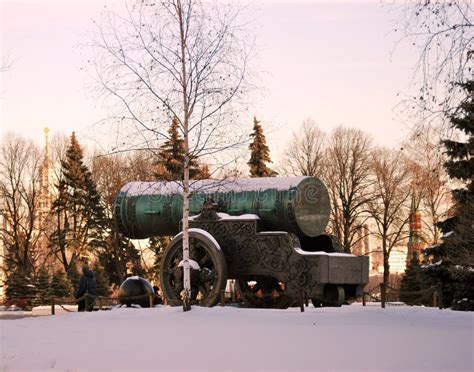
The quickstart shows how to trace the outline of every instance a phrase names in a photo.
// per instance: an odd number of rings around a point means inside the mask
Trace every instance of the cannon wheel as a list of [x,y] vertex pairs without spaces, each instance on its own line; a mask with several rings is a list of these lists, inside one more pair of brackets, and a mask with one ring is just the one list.
[[[196,261],[191,266],[191,304],[209,307],[213,306],[220,300],[220,291],[225,288],[227,280],[227,266],[224,255],[219,245],[206,231],[199,229],[189,229],[190,247],[190,260]],[[179,265],[182,260],[182,233],[175,236],[164,252],[160,268],[160,278],[161,286],[164,297],[168,300],[171,305],[181,305],[183,300],[183,268]],[[192,267],[196,263],[200,266],[197,269]]]
[[275,278],[270,276],[258,275],[260,276],[254,276],[242,277],[237,280],[240,294],[242,300],[247,307],[256,308],[264,308],[287,309],[294,301],[294,299],[284,294],[284,285]]
[[322,307],[320,306],[329,307],[341,307],[345,299],[345,292],[343,286],[339,285],[330,284],[326,284],[323,291],[323,298],[312,298],[312,302],[315,307]]

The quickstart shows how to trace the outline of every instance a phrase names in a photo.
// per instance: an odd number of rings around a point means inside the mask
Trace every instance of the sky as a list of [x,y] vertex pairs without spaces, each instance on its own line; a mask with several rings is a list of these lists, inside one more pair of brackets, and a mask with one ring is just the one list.
[[[370,132],[376,143],[387,146],[397,146],[405,137],[406,127],[394,109],[401,99],[397,94],[409,91],[416,54],[403,44],[395,49],[395,45],[401,36],[394,31],[400,16],[394,7],[381,5],[379,1],[301,1],[267,0],[257,2],[251,1],[245,12],[253,19],[257,48],[256,67],[261,72],[260,93],[252,108],[253,112],[262,123],[273,159],[278,162],[292,132],[298,130],[304,118],[312,118],[327,133],[340,124]],[[11,62],[10,69],[0,74],[1,134],[12,130],[42,143],[43,127],[50,127],[50,134],[76,131],[80,140],[92,144],[97,141],[90,129],[93,124],[106,116],[105,111],[94,99],[85,73],[81,70],[89,57],[82,45],[88,42],[93,28],[91,19],[97,18],[106,0],[1,0],[1,56]],[[108,0],[109,7],[121,2]]]

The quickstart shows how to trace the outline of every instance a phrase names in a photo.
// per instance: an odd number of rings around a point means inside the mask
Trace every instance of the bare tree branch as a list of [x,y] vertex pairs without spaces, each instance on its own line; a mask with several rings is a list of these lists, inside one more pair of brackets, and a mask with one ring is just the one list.
[[2,202],[1,208],[3,223],[0,227],[0,237],[2,246],[6,249],[2,258],[10,270],[19,270],[29,275],[34,274],[40,253],[39,244],[40,240],[43,236],[43,228],[40,224],[40,183],[39,183],[41,159],[39,150],[32,142],[8,133],[2,142],[0,157],[0,195]]
[[408,238],[408,234],[409,200],[411,195],[410,180],[410,174],[402,153],[383,148],[374,150],[373,154],[372,163],[374,182],[372,184],[372,191],[375,197],[367,202],[367,209],[371,217],[375,222],[377,230],[375,234],[381,241],[382,245],[384,273],[384,283],[388,285],[390,272],[389,259],[391,250]]
[[438,126],[443,125],[446,119],[445,113],[449,113],[456,107],[459,97],[460,90],[457,84],[463,82],[472,77],[473,71],[474,32],[473,5],[471,0],[433,0],[429,1],[421,0],[409,0],[401,4],[394,2],[392,6],[398,8],[401,14],[400,27],[394,30],[401,33],[401,39],[397,44],[406,43],[418,48],[419,54],[413,77],[413,84],[417,88],[417,92],[404,100],[400,105],[400,109],[411,114],[416,132],[421,132],[425,126]]

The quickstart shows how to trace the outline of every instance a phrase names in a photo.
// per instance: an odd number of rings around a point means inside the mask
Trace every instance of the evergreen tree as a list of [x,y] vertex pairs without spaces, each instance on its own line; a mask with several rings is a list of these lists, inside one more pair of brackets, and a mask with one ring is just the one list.
[[474,311],[474,270],[464,269],[466,268],[461,269],[458,267],[454,267],[452,270],[452,277],[455,283],[454,289],[453,300],[451,307],[454,310],[470,311]]
[[[157,170],[154,175],[157,179],[170,180],[182,180],[184,171],[184,140],[179,132],[179,122],[175,116],[168,131],[169,137],[160,148],[159,155],[159,160],[157,163]],[[196,158],[191,156],[189,162],[189,169],[190,179],[206,179],[211,177],[208,166],[199,164]]]
[[130,239],[126,238],[121,234],[115,231],[116,227],[114,227],[114,231],[111,232],[107,240],[109,243],[107,247],[103,249],[101,248],[98,255],[99,261],[106,273],[110,283],[120,286],[127,276],[127,265],[131,264],[134,268],[134,275],[143,276],[143,270],[141,270],[141,254],[130,241]]
[[457,200],[464,200],[459,194],[473,193],[474,160],[472,156],[474,153],[474,80],[471,80],[461,85],[466,92],[466,97],[461,103],[454,113],[450,118],[451,127],[461,132],[465,135],[465,141],[446,140],[442,142],[446,148],[449,159],[445,164],[447,170],[450,177],[460,180],[466,183],[467,187],[461,190],[457,190],[455,195]]
[[37,296],[37,304],[42,305],[49,304],[51,296],[51,287],[49,275],[47,270],[43,266],[38,272],[36,279]]
[[266,177],[279,175],[267,166],[267,164],[272,162],[270,158],[269,152],[269,148],[266,143],[265,135],[263,134],[263,130],[259,122],[255,116],[254,121],[253,133],[249,135],[253,138],[252,143],[248,146],[251,152],[251,156],[248,164],[250,168],[250,173],[251,177]]
[[474,310],[474,294],[472,288],[472,284],[474,264],[474,230],[472,220],[474,213],[474,100],[474,81],[471,80],[461,85],[467,93],[467,97],[461,103],[454,114],[450,116],[450,122],[453,129],[462,134],[464,141],[449,140],[443,141],[449,160],[444,164],[450,177],[464,183],[465,187],[454,190],[453,195],[455,203],[455,215],[449,219],[440,224],[444,234],[443,243],[425,250],[429,257],[431,262],[424,271],[426,277],[431,285],[441,284],[443,291],[443,306],[466,310]]
[[58,187],[59,193],[57,198],[53,203],[52,209],[55,219],[56,228],[50,239],[50,246],[63,265],[65,272],[70,273],[70,267],[76,265],[79,258],[95,248],[103,244],[102,234],[104,223],[104,210],[100,203],[100,198],[90,172],[83,160],[83,152],[73,131],[70,140],[70,144],[66,152],[66,158],[61,161],[61,173]]
[[447,253],[449,251],[450,259],[456,263],[462,265],[468,264],[474,267],[474,231],[472,220],[474,213],[474,80],[471,80],[466,83],[461,85],[465,90],[467,94],[467,98],[462,102],[454,114],[450,118],[452,128],[460,132],[465,141],[461,141],[449,140],[443,141],[449,160],[445,163],[445,167],[450,177],[464,183],[465,187],[453,191],[453,195],[455,202],[456,215],[453,221],[452,229],[453,233],[445,239],[443,244]]
[[32,279],[28,274],[21,270],[17,270],[9,271],[8,269],[5,283],[6,285],[6,295],[7,299],[13,299],[33,297],[36,295],[36,288]]
[[71,283],[68,277],[64,271],[58,271],[54,273],[51,282],[51,291],[53,296],[62,298],[65,297],[71,297],[73,294],[73,288]]
[[408,305],[421,305],[423,301],[422,295],[418,293],[412,294],[425,288],[423,281],[423,275],[418,256],[416,252],[413,252],[413,256],[410,261],[410,265],[406,269],[405,273],[401,281],[400,290],[400,300]]
[[99,265],[95,264],[92,271],[93,271],[96,282],[97,288],[97,293],[96,291],[97,296],[109,297],[110,293],[111,293],[109,280],[107,274],[103,268]]

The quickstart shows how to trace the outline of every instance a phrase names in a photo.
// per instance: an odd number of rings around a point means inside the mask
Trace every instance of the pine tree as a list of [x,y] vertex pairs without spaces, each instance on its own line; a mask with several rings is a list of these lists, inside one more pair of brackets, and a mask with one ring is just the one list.
[[444,241],[445,250],[449,253],[451,260],[461,265],[469,264],[474,267],[474,230],[472,222],[472,216],[474,216],[474,80],[471,80],[466,83],[461,85],[465,90],[467,94],[467,98],[462,102],[454,114],[450,117],[451,127],[461,133],[465,141],[459,141],[449,140],[443,141],[449,160],[445,162],[445,167],[450,177],[464,183],[465,187],[453,191],[453,195],[455,202],[456,215],[453,221],[453,233],[448,237]]
[[50,303],[51,293],[51,287],[49,275],[47,270],[43,266],[38,272],[36,279],[37,296],[37,305],[45,305]]
[[450,177],[464,183],[465,187],[454,190],[453,195],[455,203],[455,215],[449,219],[440,224],[444,234],[443,243],[425,250],[432,263],[424,270],[425,276],[432,285],[442,284],[443,293],[443,306],[466,310],[474,310],[474,294],[472,288],[472,271],[474,267],[474,230],[472,220],[474,212],[474,81],[470,81],[460,85],[465,89],[467,96],[461,103],[454,114],[450,116],[450,122],[453,129],[462,134],[461,136],[465,141],[447,140],[443,141],[449,160],[445,162],[445,167]]
[[474,270],[470,269],[460,269],[455,267],[452,271],[452,275],[451,275],[455,282],[452,306],[450,307],[454,310],[470,311],[474,311]]
[[[175,116],[168,131],[169,137],[160,148],[159,155],[159,160],[157,163],[157,170],[154,175],[157,179],[170,180],[180,180],[183,178],[184,166],[184,140],[179,132],[179,121]],[[190,179],[205,179],[210,178],[209,168],[205,165],[200,165],[195,157],[191,157],[189,161],[190,175]]]
[[70,144],[66,152],[66,158],[61,161],[61,174],[58,187],[59,193],[52,207],[56,228],[50,239],[51,247],[62,263],[65,271],[69,274],[71,266],[75,266],[79,258],[95,248],[103,244],[102,234],[104,223],[104,212],[97,189],[90,172],[83,160],[83,152],[73,131],[70,140]]
[[36,288],[33,281],[30,276],[21,270],[14,270],[12,271],[7,271],[6,282],[5,280],[6,288],[6,295],[7,299],[29,298],[36,296]]
[[7,275],[5,283],[6,285],[6,297],[10,305],[15,305],[21,308],[21,309],[30,311],[35,304],[36,288],[33,281],[29,275],[22,270],[18,270],[7,271]]
[[135,269],[134,275],[143,276],[143,270],[141,270],[141,255],[139,250],[126,238],[121,234],[116,231],[112,231],[108,238],[109,245],[104,249],[100,249],[98,256],[100,264],[104,269],[110,282],[118,286],[122,284],[126,277],[127,271],[127,265],[132,264]]
[[100,265],[96,264],[95,264],[92,271],[93,271],[96,282],[97,288],[97,293],[96,291],[97,296],[109,297],[110,293],[111,293],[109,280],[107,274],[104,269]]
[[251,177],[267,177],[279,175],[267,166],[267,164],[272,162],[270,158],[269,152],[269,148],[266,143],[265,135],[263,134],[263,130],[259,122],[255,116],[254,121],[253,133],[249,136],[253,138],[253,142],[249,145],[249,149],[251,152],[251,156],[248,164],[250,168],[250,173]]
[[467,97],[461,103],[453,115],[450,116],[451,127],[463,133],[467,137],[464,142],[452,140],[446,140],[442,142],[446,148],[449,159],[445,164],[447,170],[450,177],[463,181],[467,184],[466,188],[457,190],[455,194],[457,200],[463,200],[462,194],[473,193],[474,160],[473,156],[474,152],[474,80],[471,80],[461,85],[466,92]]
[[400,300],[408,305],[422,305],[422,297],[419,293],[413,294],[413,292],[416,292],[426,288],[423,283],[423,276],[422,271],[417,253],[413,251],[413,256],[410,262],[409,266],[407,266],[405,273],[401,281],[400,292]]
[[51,282],[51,292],[53,296],[61,298],[70,297],[73,295],[73,288],[71,283],[68,277],[64,271],[58,271],[54,273]]

